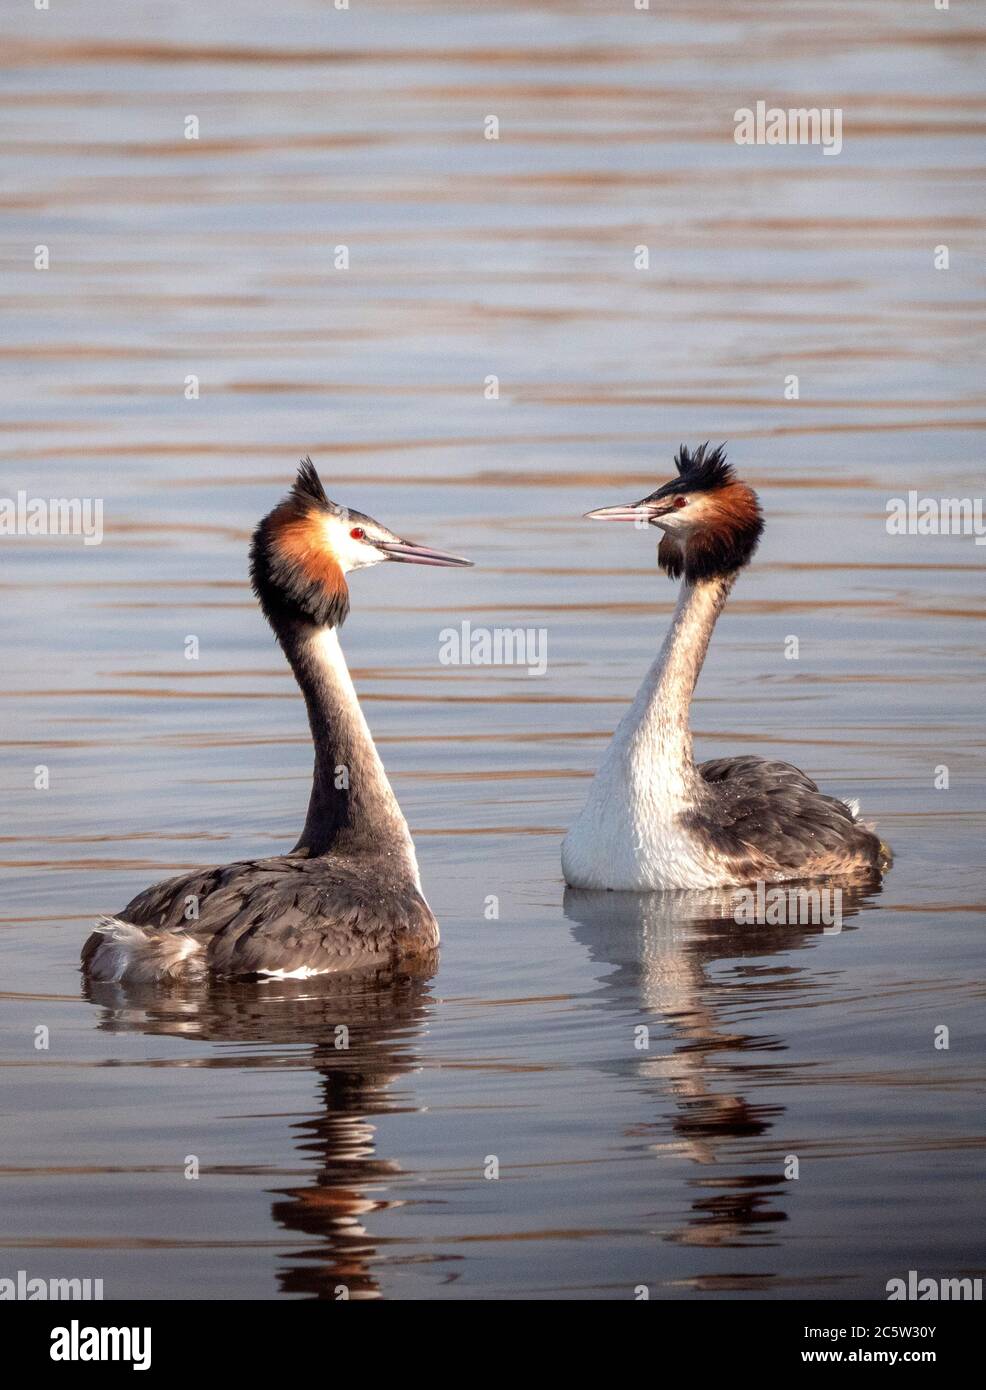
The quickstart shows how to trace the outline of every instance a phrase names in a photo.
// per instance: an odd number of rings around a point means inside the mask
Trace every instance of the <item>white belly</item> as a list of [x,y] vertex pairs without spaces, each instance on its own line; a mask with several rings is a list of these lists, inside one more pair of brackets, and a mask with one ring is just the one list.
[[688,785],[677,778],[662,779],[652,762],[634,767],[621,758],[608,756],[591,783],[586,805],[562,843],[562,867],[566,882],[574,888],[643,891],[710,888],[730,883],[729,867],[680,824],[679,815],[689,807]]
[[567,883],[574,888],[643,891],[704,889],[731,884],[730,867],[712,848],[682,826],[681,819],[695,803],[701,782],[694,765],[688,719],[689,703],[713,625],[732,580],[682,586],[671,627],[660,652],[614,734],[589,789],[586,805],[562,844],[562,866]]
[[566,883],[573,888],[633,891],[656,891],[682,889],[703,889],[723,885],[730,881],[728,871],[703,854],[699,845],[686,833],[667,826],[641,836],[635,836],[625,824],[593,821],[583,812],[562,843],[562,866]]

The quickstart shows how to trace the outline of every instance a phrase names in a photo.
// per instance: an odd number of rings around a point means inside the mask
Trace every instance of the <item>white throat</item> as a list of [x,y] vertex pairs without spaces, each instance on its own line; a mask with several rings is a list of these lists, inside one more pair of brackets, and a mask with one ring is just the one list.
[[694,585],[683,582],[669,631],[632,704],[614,734],[591,785],[585,807],[562,845],[562,863],[567,883],[575,887],[638,890],[701,886],[695,878],[704,876],[693,861],[698,849],[678,827],[679,816],[693,805],[698,776],[693,759],[689,706],[716,621],[726,600],[734,576],[701,581]]
[[415,852],[409,829],[393,791],[361,707],[335,628],[319,628],[304,646],[301,664],[294,667],[306,696],[315,750],[315,773],[308,817],[298,848],[307,846],[317,853],[338,834],[340,848],[352,843],[404,858],[416,883],[420,883]]

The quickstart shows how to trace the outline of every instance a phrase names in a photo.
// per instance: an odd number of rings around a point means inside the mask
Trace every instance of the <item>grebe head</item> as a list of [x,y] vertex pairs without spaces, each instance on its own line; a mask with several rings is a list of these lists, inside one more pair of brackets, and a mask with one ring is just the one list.
[[756,493],[736,477],[724,454],[724,445],[710,451],[706,443],[692,453],[683,444],[675,459],[678,475],[636,503],[598,509],[586,514],[589,519],[625,520],[658,527],[665,533],[658,549],[658,562],[673,580],[684,574],[689,583],[737,572],[750,561],[762,534],[763,520]]
[[405,540],[362,512],[343,507],[329,500],[314,466],[308,457],[301,464],[290,493],[255,529],[251,549],[251,580],[262,609],[270,622],[289,617],[319,626],[340,626],[349,610],[349,595],[345,574],[386,560],[435,566],[469,566],[470,561]]

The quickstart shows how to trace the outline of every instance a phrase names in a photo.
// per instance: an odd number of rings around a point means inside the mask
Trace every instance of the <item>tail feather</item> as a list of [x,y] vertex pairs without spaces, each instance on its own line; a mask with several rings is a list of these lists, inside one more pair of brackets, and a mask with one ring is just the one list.
[[878,836],[876,822],[862,820],[860,802],[856,799],[845,799],[844,803],[849,810],[855,823],[872,834],[878,843],[877,866],[881,873],[885,873],[893,865],[893,854],[891,848]]
[[82,969],[93,981],[113,983],[155,983],[201,973],[204,966],[200,942],[185,932],[140,926],[112,916],[104,915],[97,919],[94,931],[85,944],[82,954]]

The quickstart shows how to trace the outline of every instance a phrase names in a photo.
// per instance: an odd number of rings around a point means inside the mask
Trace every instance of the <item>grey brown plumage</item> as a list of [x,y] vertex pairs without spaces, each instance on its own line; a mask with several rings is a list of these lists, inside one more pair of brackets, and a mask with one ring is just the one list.
[[[439,940],[438,924],[403,864],[397,869],[384,858],[361,858],[348,863],[338,856],[309,858],[291,855],[236,862],[175,877],[145,889],[89,937],[83,952],[83,967],[90,972],[100,949],[103,954],[101,979],[113,979],[118,968],[133,983],[214,973],[225,977],[279,972],[334,973],[370,968],[433,951]],[[112,952],[119,929],[116,923],[142,930],[147,950],[132,953]],[[198,904],[199,918],[188,920],[189,902]]]
[[885,870],[892,858],[878,837],[844,801],[822,794],[813,779],[789,763],[747,756],[710,760],[697,766],[703,785],[695,807],[681,815],[682,826],[703,836],[714,852],[732,861],[736,882],[836,875],[867,868]]

